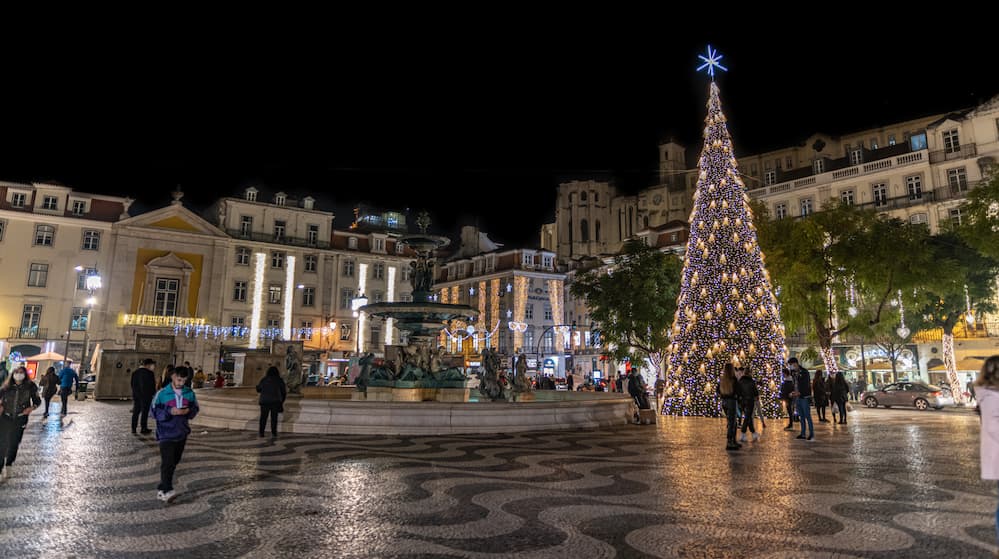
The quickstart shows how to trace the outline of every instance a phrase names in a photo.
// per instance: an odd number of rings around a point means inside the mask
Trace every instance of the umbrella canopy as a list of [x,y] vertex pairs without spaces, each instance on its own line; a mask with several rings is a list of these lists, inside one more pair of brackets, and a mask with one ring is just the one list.
[[24,358],[27,360],[34,361],[62,361],[66,358],[64,356],[55,352],[47,352],[39,354]]
[[[956,370],[961,371],[969,371],[976,372],[980,370],[984,362],[984,358],[973,357],[970,357],[959,360],[956,364]],[[927,369],[930,371],[946,371],[946,367],[942,364]]]

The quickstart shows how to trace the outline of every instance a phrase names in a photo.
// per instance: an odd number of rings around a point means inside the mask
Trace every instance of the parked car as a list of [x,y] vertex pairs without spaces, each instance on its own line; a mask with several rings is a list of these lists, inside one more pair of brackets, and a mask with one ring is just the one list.
[[919,382],[898,382],[884,386],[880,390],[866,391],[861,394],[861,400],[868,408],[875,408],[881,406],[888,408],[895,406],[911,406],[923,411],[931,407],[938,409],[955,404],[953,398],[940,387]]

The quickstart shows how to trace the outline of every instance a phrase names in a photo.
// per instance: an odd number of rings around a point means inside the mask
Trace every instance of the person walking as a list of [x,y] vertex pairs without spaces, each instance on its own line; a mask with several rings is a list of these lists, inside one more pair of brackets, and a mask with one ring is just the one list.
[[788,423],[784,430],[793,430],[793,426],[795,411],[795,398],[791,395],[795,389],[795,382],[793,373],[788,368],[782,369],[783,379],[782,383],[779,389],[779,397],[783,403],[788,416]]
[[259,436],[263,438],[268,415],[270,415],[271,431],[273,437],[277,437],[278,414],[283,412],[283,403],[286,398],[287,392],[285,383],[276,367],[271,366],[256,387],[256,391],[260,394],[259,401],[260,408],[259,431]]
[[[798,415],[800,426],[800,433],[797,439],[804,439],[811,442],[814,438],[814,427],[810,411],[812,399],[812,385],[810,375],[806,368],[801,367],[797,359],[792,357],[788,362],[789,367],[795,376],[795,390],[790,394],[795,400],[795,407]],[[806,430],[806,422],[808,429],[808,437],[805,436]]]
[[134,371],[131,376],[131,385],[133,404],[131,420],[131,433],[135,435],[141,421],[141,434],[145,435],[152,432],[148,427],[148,418],[153,398],[156,394],[156,379],[154,371],[156,363],[153,359],[148,358],[143,360],[141,366]]
[[68,401],[69,395],[73,393],[74,387],[78,390],[79,377],[76,372],[71,368],[72,360],[66,359],[64,368],[58,373],[60,383],[60,394],[62,405],[61,416],[66,417],[68,413]]
[[[832,383],[831,394],[832,401],[839,413],[838,424],[846,424],[846,407],[849,396],[850,387],[842,372],[838,371],[835,376]],[[834,412],[834,419],[837,417]]]
[[25,367],[18,367],[8,378],[0,388],[0,481],[12,476],[12,470],[29,416],[41,403],[37,385],[31,380],[27,378],[27,371]]
[[566,387],[569,392],[573,391],[575,383],[574,374],[571,372],[566,375]]
[[819,422],[829,422],[826,418],[825,413],[828,402],[828,395],[825,381],[821,372],[816,372],[812,386],[813,398]]
[[40,383],[45,404],[45,408],[43,418],[47,418],[49,411],[50,403],[52,399],[58,391],[60,383],[58,375],[57,375],[54,367],[49,367],[40,382]]
[[731,363],[727,363],[723,368],[716,391],[721,400],[723,409],[727,419],[727,441],[726,450],[732,451],[740,449],[741,445],[736,441],[736,415],[737,383],[734,372],[734,368]]
[[743,414],[741,442],[747,442],[746,433],[748,429],[752,434],[752,440],[755,442],[759,440],[759,434],[756,432],[753,418],[754,408],[759,397],[759,393],[757,383],[752,377],[748,369],[740,366],[739,371],[742,373],[738,380],[739,386],[739,403]]
[[[977,399],[981,417],[980,443],[981,479],[996,482],[999,478],[999,354],[986,359],[975,383]],[[997,506],[996,515],[996,529],[997,545],[999,545],[999,506]]]
[[182,456],[187,438],[191,431],[189,423],[199,412],[199,407],[193,390],[185,385],[187,378],[191,374],[187,368],[179,367],[172,372],[170,385],[161,389],[156,395],[153,401],[152,412],[156,422],[156,437],[160,447],[161,461],[160,473],[161,477],[157,495],[158,500],[169,503],[175,498],[176,494],[173,488],[173,476]]

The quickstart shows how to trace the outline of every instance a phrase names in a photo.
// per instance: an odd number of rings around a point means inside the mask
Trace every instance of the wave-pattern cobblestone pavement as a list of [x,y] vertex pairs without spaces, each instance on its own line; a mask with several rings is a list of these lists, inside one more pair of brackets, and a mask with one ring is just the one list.
[[723,421],[703,418],[661,418],[658,426],[625,426],[617,430],[485,436],[398,437],[281,435],[276,441],[251,433],[195,429],[176,478],[179,497],[171,506],[155,500],[159,458],[154,439],[129,434],[129,405],[87,401],[72,405],[68,424],[31,419],[13,478],[0,485],[0,557],[368,557],[579,558],[602,557],[870,557],[993,557],[996,486],[978,479],[978,417],[962,411],[861,410],[851,415],[850,426],[817,424],[817,443],[806,443],[772,424],[759,443],[749,443],[738,453],[725,453]]

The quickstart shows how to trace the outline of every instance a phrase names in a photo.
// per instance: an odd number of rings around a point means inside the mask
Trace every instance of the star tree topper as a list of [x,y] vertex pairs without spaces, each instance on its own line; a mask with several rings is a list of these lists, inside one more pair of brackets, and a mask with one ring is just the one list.
[[705,69],[707,74],[714,80],[715,72],[715,67],[724,71],[729,71],[726,67],[722,66],[719,62],[723,57],[714,49],[708,44],[706,51],[707,56],[703,55],[698,55],[699,59],[705,63],[697,68],[697,71],[701,71]]

